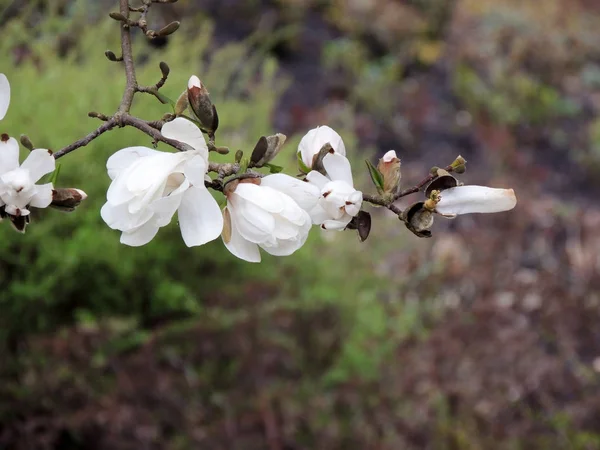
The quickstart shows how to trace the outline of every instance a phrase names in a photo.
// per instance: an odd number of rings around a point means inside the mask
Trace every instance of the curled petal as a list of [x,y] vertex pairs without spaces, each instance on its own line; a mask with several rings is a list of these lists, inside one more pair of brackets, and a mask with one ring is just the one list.
[[186,119],[179,117],[170,122],[165,123],[162,128],[161,131],[164,137],[182,142],[190,146],[195,150],[199,151],[205,160],[208,161],[208,148],[201,130],[192,122]]
[[517,202],[513,189],[500,189],[481,186],[460,186],[444,190],[441,194],[441,199],[436,207],[436,212],[445,215],[455,215],[471,213],[490,213],[506,211],[514,208]]
[[107,168],[109,177],[114,180],[120,173],[140,158],[143,157],[157,154],[161,152],[142,146],[137,146],[135,147],[128,147],[114,153],[107,161]]
[[[234,220],[230,219],[230,234],[227,241],[224,236],[223,240],[226,247],[233,255],[243,260],[250,262],[260,262],[261,258],[258,245],[249,241],[242,237],[238,230]],[[231,215],[228,206],[224,212],[226,218]]]
[[208,167],[206,160],[200,155],[199,155],[192,158],[192,159],[185,163],[183,170],[184,175],[190,182],[193,186],[203,187]]
[[135,247],[144,245],[150,242],[155,236],[159,230],[158,226],[151,222],[146,222],[146,223],[132,231],[124,231],[121,236],[120,242],[126,245],[133,246]]
[[317,203],[321,191],[314,185],[309,183],[284,174],[272,174],[261,179],[261,186],[268,186],[291,197],[303,210],[308,211],[312,210]]
[[0,121],[4,118],[9,106],[10,100],[10,85],[7,78],[4,74],[0,73]]
[[320,126],[309,131],[302,139],[297,150],[301,153],[302,160],[307,167],[312,167],[313,158],[325,144],[329,143],[336,153],[346,156],[346,150],[341,136],[331,128],[327,126]]
[[51,172],[55,169],[55,159],[47,149],[34,149],[28,156],[22,164],[20,168],[28,170],[32,182],[36,182],[44,175]]
[[353,181],[350,163],[346,157],[336,153],[325,155],[323,161],[323,165],[330,179],[336,181],[345,181],[348,185],[353,186]]
[[325,185],[331,181],[331,180],[319,172],[314,170],[307,174],[306,178],[308,182],[316,186],[319,190],[323,189]]
[[347,226],[351,219],[351,217],[350,216],[346,216],[347,220],[327,220],[322,223],[321,226],[324,230],[332,231],[339,231],[344,230]]

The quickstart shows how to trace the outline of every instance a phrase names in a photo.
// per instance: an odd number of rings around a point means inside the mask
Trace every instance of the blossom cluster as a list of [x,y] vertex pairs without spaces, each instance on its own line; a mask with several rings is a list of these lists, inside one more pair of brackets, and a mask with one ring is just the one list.
[[[220,165],[211,166],[208,150],[215,150],[214,133],[218,125],[217,113],[208,96],[208,92],[197,76],[192,76],[185,91],[174,107],[175,115],[162,123],[160,131],[161,140],[180,142],[187,151],[169,152],[138,146],[121,149],[108,158],[107,169],[111,182],[100,215],[109,227],[121,232],[121,243],[131,246],[141,246],[148,243],[177,215],[183,241],[189,247],[202,245],[221,237],[226,248],[237,257],[250,262],[261,262],[260,248],[272,255],[283,256],[292,254],[304,245],[313,226],[332,232],[358,228],[361,240],[370,228],[370,215],[362,209],[364,200],[393,209],[393,202],[403,195],[399,191],[401,181],[400,160],[393,149],[386,153],[376,167],[366,161],[379,197],[364,196],[355,186],[351,166],[342,137],[329,126],[319,126],[311,130],[301,139],[296,153],[301,176],[295,177],[271,169],[271,174],[263,174],[253,169],[264,167],[275,168],[270,162],[280,151],[286,137],[280,134],[260,139],[250,159],[242,159],[243,153],[236,157],[233,172],[221,173]],[[55,171],[55,159],[49,150],[30,147],[30,155],[19,165],[19,144],[14,138],[2,133],[0,140],[0,218],[8,217],[21,232],[29,221],[30,207],[43,208],[51,205],[64,210],[72,210],[87,196],[79,189],[55,189],[52,183],[36,184],[44,176]],[[398,216],[412,232],[421,237],[429,237],[434,216],[454,217],[459,214],[496,212],[511,209],[517,204],[513,189],[496,189],[480,186],[463,186],[447,171],[439,169],[425,190],[426,199],[399,212]],[[0,73],[0,120],[4,118],[10,102],[10,86],[5,76]],[[222,208],[207,187],[214,188],[224,194],[225,200]],[[455,172],[464,170],[464,159],[458,158]],[[195,119],[182,114],[189,108]],[[217,173],[217,178],[211,178],[208,173]]]

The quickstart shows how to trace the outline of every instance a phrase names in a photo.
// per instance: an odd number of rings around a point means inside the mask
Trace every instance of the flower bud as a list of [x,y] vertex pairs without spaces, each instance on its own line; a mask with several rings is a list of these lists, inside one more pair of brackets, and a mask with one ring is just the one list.
[[383,189],[386,194],[396,194],[399,188],[401,177],[401,163],[394,150],[389,150],[379,161],[377,168],[382,175],[383,175],[384,181]]
[[53,190],[52,195],[52,201],[50,206],[65,212],[72,212],[81,202],[87,198],[87,194],[82,190],[74,188],[58,188]]
[[180,22],[178,21],[173,21],[164,27],[160,29],[157,33],[157,36],[166,36],[171,34],[178,30],[180,26]]
[[194,75],[189,78],[187,94],[189,105],[195,115],[198,119],[203,129],[204,130],[209,133],[214,133],[218,127],[218,115],[215,107],[212,103],[210,99],[209,93],[197,76]]
[[34,146],[32,142],[28,136],[24,134],[21,134],[20,139],[20,143],[26,148],[30,151],[34,150]]
[[266,137],[262,136],[257,143],[252,153],[251,160],[255,167],[261,167],[268,163],[277,156],[286,140],[286,135],[279,133],[278,134]]

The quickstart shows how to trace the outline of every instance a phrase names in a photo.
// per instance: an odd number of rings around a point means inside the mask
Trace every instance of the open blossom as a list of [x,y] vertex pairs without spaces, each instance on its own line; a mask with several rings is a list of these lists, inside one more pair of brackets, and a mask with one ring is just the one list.
[[108,173],[112,181],[107,194],[107,202],[101,210],[102,219],[112,228],[122,231],[121,242],[133,246],[140,246],[149,242],[157,233],[159,228],[167,225],[177,210],[182,237],[187,246],[201,245],[217,238],[223,229],[223,220],[219,206],[205,186],[204,181],[208,166],[208,149],[201,131],[191,122],[181,117],[165,124],[161,131],[165,137],[183,142],[191,146],[193,150],[177,153],[170,153],[153,150],[145,147],[132,147],[121,150],[110,157],[107,163]]
[[342,156],[346,156],[346,150],[341,136],[331,128],[327,126],[319,126],[309,131],[302,139],[298,147],[298,151],[304,164],[309,168],[313,167],[314,159],[325,144],[329,143],[334,151]]
[[51,183],[40,185],[35,184],[43,176],[55,170],[55,159],[47,149],[36,149],[32,151],[21,165],[19,165],[19,146],[16,140],[3,134],[0,139],[0,206],[4,207],[4,213],[17,217],[29,215],[28,207],[45,208],[51,203],[53,187]]
[[2,73],[0,73],[0,120],[2,120],[7,112],[10,101],[10,85],[6,76]]
[[[225,223],[223,233],[223,241],[230,252],[241,259],[251,262],[261,262],[259,246],[272,255],[283,256],[292,254],[304,244],[308,236],[311,226],[311,219],[307,212],[303,209],[289,196],[272,187],[268,186],[269,182],[262,184],[260,179],[252,179],[229,185],[231,188],[225,190],[227,198],[227,205],[223,212]],[[268,180],[268,176],[262,180]]]
[[363,198],[362,193],[354,188],[350,163],[347,158],[337,153],[331,153],[324,156],[323,163],[327,176],[313,170],[306,177],[307,181],[318,188],[320,192],[317,204],[310,212],[313,223],[319,225],[326,230],[343,230],[360,210]]
[[435,211],[443,215],[452,216],[471,213],[492,213],[510,210],[516,206],[517,200],[513,189],[501,189],[482,186],[471,185],[469,186],[459,186],[443,190],[440,195],[441,198],[435,207]]

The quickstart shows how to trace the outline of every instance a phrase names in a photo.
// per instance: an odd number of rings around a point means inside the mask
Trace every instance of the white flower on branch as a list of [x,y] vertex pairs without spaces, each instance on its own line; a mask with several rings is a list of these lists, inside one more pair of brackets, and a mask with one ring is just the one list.
[[191,122],[181,117],[165,124],[161,131],[165,137],[183,142],[191,146],[193,150],[177,153],[170,153],[153,150],[145,147],[132,147],[121,150],[110,157],[107,163],[108,173],[112,181],[107,194],[107,202],[101,210],[102,219],[112,228],[122,231],[121,242],[131,246],[140,246],[149,242],[157,233],[160,227],[167,226],[177,210],[183,240],[187,246],[195,246],[204,244],[217,238],[221,233],[223,226],[223,220],[219,206],[204,184],[205,178],[208,168],[208,149],[201,131]]
[[30,214],[29,207],[44,208],[51,204],[53,187],[51,183],[40,185],[34,184],[45,175],[55,170],[55,160],[50,151],[43,149],[36,149],[32,151],[21,165],[19,165],[19,146],[16,140],[3,133],[0,139],[0,206],[4,207],[5,213],[15,217],[26,216]]
[[328,176],[314,170],[309,173],[305,179],[320,190],[320,194],[317,205],[310,212],[313,223],[319,225],[326,230],[344,230],[353,217],[357,215],[361,208],[363,197],[362,193],[354,188],[350,163],[347,158],[337,153],[329,153],[323,159],[323,166]]
[[505,189],[493,188],[482,186],[471,185],[469,186],[459,186],[443,190],[440,194],[440,199],[435,207],[435,211],[440,214],[447,216],[452,216],[471,213],[492,213],[510,210],[516,206],[517,200],[513,189]]
[[298,147],[298,151],[305,166],[309,168],[313,168],[313,162],[323,146],[329,143],[334,151],[342,156],[346,156],[346,150],[341,136],[331,128],[327,126],[319,126],[309,131],[302,139]]
[[4,118],[8,109],[10,101],[10,85],[6,76],[2,73],[0,73],[0,121]]
[[261,179],[249,179],[231,182],[226,186],[227,205],[223,212],[225,223],[223,231],[223,241],[230,252],[239,258],[251,262],[261,262],[259,246],[272,255],[281,256],[290,255],[300,248],[306,241],[312,224],[309,214],[303,209],[288,195],[270,186],[269,175],[262,180],[266,184],[261,184]]

